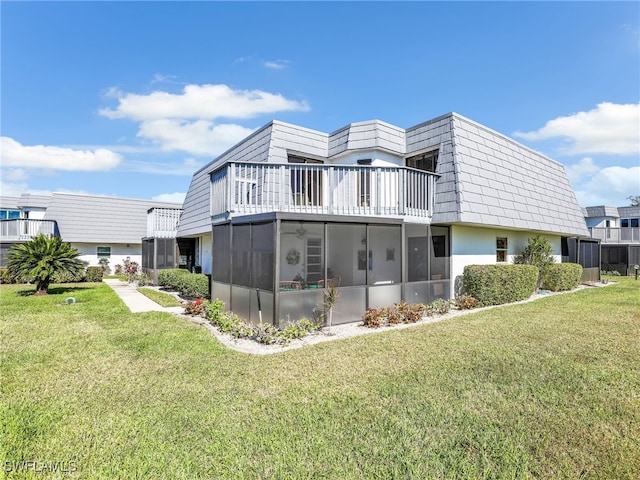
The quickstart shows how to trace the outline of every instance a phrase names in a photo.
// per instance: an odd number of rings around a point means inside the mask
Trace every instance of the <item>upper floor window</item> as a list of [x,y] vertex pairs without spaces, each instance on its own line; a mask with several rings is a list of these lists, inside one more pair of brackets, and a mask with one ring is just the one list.
[[437,165],[439,150],[433,150],[431,151],[422,153],[418,155],[413,156],[406,159],[406,166],[408,167],[433,173],[435,173]]
[[20,217],[20,211],[18,210],[17,210],[4,209],[0,210],[0,220],[9,219],[16,219]]
[[[364,168],[359,172],[358,187],[358,192],[359,206],[371,206],[371,169]],[[360,166],[368,166],[372,165],[372,159],[359,159],[356,163]]]
[[621,219],[621,227],[626,228],[635,228],[639,227],[640,223],[640,219],[638,218],[631,218],[629,219]]
[[[301,165],[299,167],[294,165],[290,167],[290,179],[291,191],[294,205],[305,206],[313,205],[315,206],[322,205],[322,172],[318,169]],[[293,155],[288,155],[288,163],[295,164],[322,164],[322,161]]]
[[288,163],[302,163],[321,164],[324,162],[323,161],[316,159],[309,158],[295,155],[288,155]]
[[503,237],[498,237],[496,240],[496,262],[507,262],[508,239]]

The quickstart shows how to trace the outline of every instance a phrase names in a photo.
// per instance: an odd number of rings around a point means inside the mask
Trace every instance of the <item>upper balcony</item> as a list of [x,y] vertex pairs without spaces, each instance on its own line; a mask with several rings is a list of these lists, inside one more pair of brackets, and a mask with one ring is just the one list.
[[177,226],[182,210],[177,208],[150,208],[147,213],[147,237],[160,238],[176,238]]
[[319,164],[228,162],[211,174],[211,214],[214,220],[222,220],[233,216],[277,212],[356,216],[371,216],[410,219],[415,222],[430,223],[433,209],[436,174],[406,167]]
[[592,238],[599,239],[602,244],[623,244],[636,243],[640,244],[640,228],[638,227],[623,228],[605,227],[591,227],[589,229]]
[[11,219],[9,220],[0,220],[0,240],[4,242],[13,241],[27,241],[32,239],[41,234],[60,237],[56,221],[51,220],[29,219]]

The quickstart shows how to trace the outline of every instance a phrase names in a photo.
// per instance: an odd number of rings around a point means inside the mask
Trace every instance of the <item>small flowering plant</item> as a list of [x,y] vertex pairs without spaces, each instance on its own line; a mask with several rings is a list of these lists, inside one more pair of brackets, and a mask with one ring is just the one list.
[[197,298],[196,300],[188,302],[185,306],[185,314],[192,315],[201,316],[206,317],[206,313],[207,311],[206,307],[208,303],[206,299],[202,298]]

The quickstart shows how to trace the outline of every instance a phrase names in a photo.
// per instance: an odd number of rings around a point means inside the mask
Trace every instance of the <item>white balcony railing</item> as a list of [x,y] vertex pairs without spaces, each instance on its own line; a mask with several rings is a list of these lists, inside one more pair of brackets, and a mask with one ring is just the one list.
[[289,164],[229,162],[211,174],[211,213],[213,217],[224,215],[241,215],[274,212],[287,212],[315,214],[403,217],[410,217],[420,222],[429,223],[432,213],[436,174],[404,167],[385,167],[315,164]]
[[182,210],[183,209],[161,208],[153,208],[148,211],[147,218],[147,236],[157,238],[176,238],[177,226]]
[[52,236],[59,236],[59,234],[56,222],[51,220],[23,219],[12,219],[10,220],[0,220],[0,239],[3,241],[24,241],[32,239],[41,234]]
[[592,238],[601,240],[601,243],[608,244],[640,243],[640,227],[619,228],[611,227],[608,228],[604,227],[592,227],[589,228]]

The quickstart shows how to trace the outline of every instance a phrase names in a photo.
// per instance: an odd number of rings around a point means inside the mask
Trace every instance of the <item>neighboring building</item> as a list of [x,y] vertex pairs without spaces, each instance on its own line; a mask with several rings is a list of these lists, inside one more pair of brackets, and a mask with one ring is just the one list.
[[178,226],[178,240],[198,251],[203,272],[212,275],[212,296],[222,299],[230,310],[253,322],[261,318],[276,325],[305,316],[312,317],[322,303],[324,287],[333,283],[342,295],[334,310],[334,323],[356,322],[368,307],[388,306],[398,301],[425,302],[452,297],[466,265],[510,262],[534,234],[541,234],[550,241],[556,261],[575,259],[580,238],[589,236],[582,213],[561,164],[458,114],[451,113],[404,130],[377,120],[351,124],[329,134],[273,120],[194,174],[183,207],[184,211]]
[[10,212],[12,219],[0,220],[0,239],[2,246],[0,260],[0,265],[5,265],[5,253],[13,244],[26,241],[41,233],[57,235],[81,252],[80,260],[92,265],[98,265],[100,257],[108,259],[111,270],[126,259],[142,264],[142,239],[157,236],[165,239],[169,226],[165,223],[153,223],[149,211],[161,210],[173,219],[171,235],[175,236],[175,229],[181,205],[174,203],[135,199],[62,193],[54,193],[50,196],[40,196],[25,194],[18,197],[0,197],[0,210]]
[[601,270],[606,271],[617,271],[622,275],[630,275],[635,273],[635,265],[640,264],[640,206],[615,207],[605,206],[592,206],[583,209],[585,220],[591,236],[601,242]]

